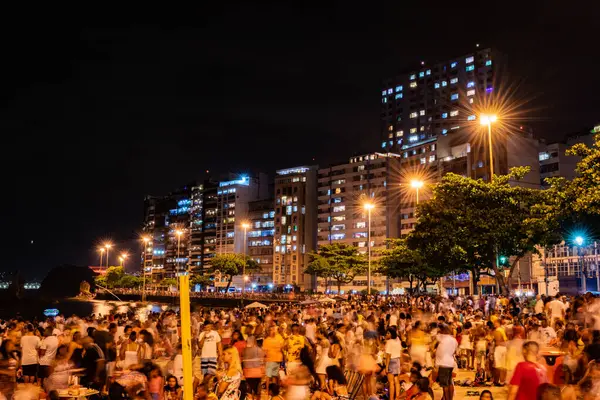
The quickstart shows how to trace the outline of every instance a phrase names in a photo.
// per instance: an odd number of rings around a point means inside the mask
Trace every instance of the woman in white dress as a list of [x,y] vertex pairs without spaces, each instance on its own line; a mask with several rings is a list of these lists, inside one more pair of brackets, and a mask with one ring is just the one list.
[[472,335],[471,330],[473,325],[469,322],[466,322],[463,327],[461,338],[461,342],[459,347],[461,351],[466,357],[466,369],[473,369],[474,363],[474,357]]
[[140,363],[139,356],[139,344],[136,342],[137,336],[135,331],[132,331],[128,339],[121,345],[120,359],[122,362],[122,367],[127,370],[131,365],[135,365]]
[[315,368],[317,376],[319,380],[319,385],[321,389],[325,389],[326,385],[326,368],[332,364],[332,360],[329,356],[330,348],[330,342],[323,333],[324,332],[319,332],[317,336],[317,355]]

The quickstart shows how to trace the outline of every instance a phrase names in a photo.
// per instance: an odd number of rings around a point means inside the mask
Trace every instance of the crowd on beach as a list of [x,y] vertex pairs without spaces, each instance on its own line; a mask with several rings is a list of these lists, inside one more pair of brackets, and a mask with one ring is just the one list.
[[196,307],[192,312],[191,321],[193,364],[193,382],[184,381],[180,318],[176,309],[141,316],[133,312],[83,316],[63,316],[26,320],[18,316],[0,322],[0,397],[19,399],[81,397],[74,390],[85,387],[90,398],[107,397],[114,399],[180,400],[184,391],[192,391],[196,400],[258,400],[262,399],[285,400],[379,399],[390,400],[454,400],[461,387],[467,387],[483,400],[600,399],[600,300],[589,293],[583,296],[539,296],[529,298],[485,296],[478,297],[417,295],[389,296],[355,296],[253,305],[249,308]]

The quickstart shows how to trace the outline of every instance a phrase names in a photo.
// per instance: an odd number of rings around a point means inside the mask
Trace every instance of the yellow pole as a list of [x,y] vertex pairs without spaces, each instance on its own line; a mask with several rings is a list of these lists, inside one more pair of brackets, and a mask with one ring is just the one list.
[[193,389],[192,352],[191,339],[191,327],[189,291],[189,274],[186,272],[181,272],[179,280],[181,326],[182,345],[184,386],[183,397],[184,400],[193,400],[194,396]]

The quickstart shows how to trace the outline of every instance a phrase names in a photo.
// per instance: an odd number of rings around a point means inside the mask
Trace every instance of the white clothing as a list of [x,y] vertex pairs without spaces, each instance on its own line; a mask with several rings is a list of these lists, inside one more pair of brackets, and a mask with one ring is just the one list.
[[59,339],[55,336],[49,336],[45,337],[41,344],[40,348],[45,350],[44,355],[40,357],[39,361],[40,365],[49,366],[52,364],[55,358],[58,346],[59,346]]
[[563,311],[566,311],[566,307],[564,303],[563,303],[559,300],[554,300],[550,302],[547,304],[549,311],[551,319],[552,318],[562,318],[563,314]]
[[306,331],[306,335],[305,336],[310,339],[313,343],[316,341],[316,325],[311,323],[312,324],[306,324],[305,327]]
[[538,314],[543,313],[544,307],[544,302],[540,299],[536,302],[534,310],[535,314]]
[[126,352],[125,350],[125,355],[124,366],[126,370],[129,366],[134,365],[139,363],[137,351],[131,351],[127,350]]
[[41,344],[39,337],[31,335],[26,335],[21,338],[22,364],[23,365],[27,365],[38,364],[39,360],[38,355],[38,350]]
[[221,338],[217,331],[211,330],[213,331],[205,332],[204,331],[199,335],[198,339],[200,343],[204,338],[204,342],[201,353],[201,358],[217,358],[218,356],[217,348],[217,344],[221,342]]
[[401,354],[402,348],[400,340],[398,338],[394,339],[390,339],[386,341],[385,348],[385,352],[386,354],[390,354],[390,359],[400,358]]
[[450,335],[440,334],[438,337],[438,346],[436,351],[435,362],[436,367],[442,367],[453,368],[455,364],[454,355],[458,347],[458,343],[455,338]]
[[390,317],[389,327],[390,326],[397,326],[398,320],[398,316],[396,314],[392,314]]

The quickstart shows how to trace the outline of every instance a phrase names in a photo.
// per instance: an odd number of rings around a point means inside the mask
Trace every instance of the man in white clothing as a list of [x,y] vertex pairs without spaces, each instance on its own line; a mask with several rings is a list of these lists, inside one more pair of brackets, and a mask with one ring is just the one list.
[[39,377],[43,386],[43,380],[49,377],[50,373],[50,368],[53,363],[54,362],[59,344],[58,338],[54,334],[53,329],[50,325],[44,330],[44,338],[40,346],[40,357],[39,361],[40,365],[39,372]]
[[458,348],[458,341],[452,336],[448,325],[442,324],[440,327],[440,333],[437,337],[438,344],[435,355],[435,371],[434,375],[439,383],[443,390],[443,400],[452,400],[454,392],[452,373],[456,364],[454,356]]

